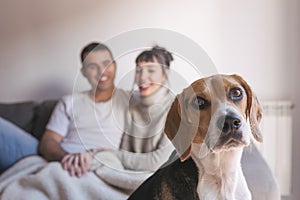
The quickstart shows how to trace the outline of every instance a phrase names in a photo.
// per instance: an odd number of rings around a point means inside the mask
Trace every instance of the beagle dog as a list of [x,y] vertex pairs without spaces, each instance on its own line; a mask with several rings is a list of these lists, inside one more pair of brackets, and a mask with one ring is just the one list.
[[165,125],[165,132],[175,147],[180,159],[170,163],[166,166],[162,167],[143,183],[129,198],[131,200],[149,199],[183,200],[181,199],[220,200],[251,200],[251,194],[249,190],[241,168],[240,160],[242,155],[243,147],[249,145],[252,135],[257,141],[262,142],[262,137],[259,128],[259,124],[262,117],[262,109],[257,98],[250,87],[243,78],[237,75],[216,75],[209,77],[197,80],[176,97],[168,113]]

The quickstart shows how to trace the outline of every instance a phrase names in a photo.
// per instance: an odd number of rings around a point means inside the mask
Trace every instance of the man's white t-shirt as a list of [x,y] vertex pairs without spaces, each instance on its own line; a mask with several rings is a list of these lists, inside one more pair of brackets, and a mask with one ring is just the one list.
[[63,97],[61,101],[59,101],[55,108],[47,125],[47,129],[51,130],[63,136],[63,140],[61,145],[64,150],[69,153],[73,153],[85,151],[94,148],[99,148],[118,149],[120,144],[121,139],[123,132],[125,112],[126,108],[128,105],[128,93],[120,89],[116,89],[111,99],[105,102],[96,103],[90,98],[87,91]]

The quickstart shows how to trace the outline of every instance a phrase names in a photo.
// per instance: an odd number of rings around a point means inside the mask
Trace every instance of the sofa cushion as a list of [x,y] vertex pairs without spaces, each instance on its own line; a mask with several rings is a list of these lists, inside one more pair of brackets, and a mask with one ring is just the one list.
[[251,191],[253,200],[276,200],[280,199],[280,192],[279,187],[271,170],[259,151],[252,142],[249,146],[244,148],[243,154],[241,162],[243,172],[247,182],[249,190]]
[[28,101],[30,102],[12,103],[0,103],[0,116],[7,120],[11,121],[13,123],[26,131],[32,134],[34,115],[34,108],[38,104],[32,101]]
[[35,107],[35,113],[33,127],[32,131],[32,135],[36,137],[37,139],[41,139],[42,136],[45,131],[45,129],[50,117],[55,106],[58,101],[56,100],[48,100],[41,103]]

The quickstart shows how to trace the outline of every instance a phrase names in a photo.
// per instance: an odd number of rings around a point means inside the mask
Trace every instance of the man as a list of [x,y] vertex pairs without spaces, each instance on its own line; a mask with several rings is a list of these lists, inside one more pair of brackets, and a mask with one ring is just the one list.
[[[116,65],[111,52],[108,47],[103,44],[95,43],[91,43],[84,47],[81,53],[82,66],[81,71],[83,75],[91,85],[91,90],[63,97],[58,103],[53,112],[44,134],[39,145],[39,151],[44,158],[49,161],[61,161],[64,169],[69,171],[70,175],[80,177],[89,171],[93,159],[89,149],[118,149],[123,131],[117,127],[123,127],[123,120],[119,118],[117,122],[113,118],[113,114],[116,114],[122,118],[124,111],[126,102],[128,102],[128,94],[121,90],[115,88],[114,82],[116,71]],[[15,161],[27,155],[36,154],[38,142],[27,134],[22,133],[22,136],[26,137],[29,142],[21,147],[21,149],[31,149],[13,157]],[[12,150],[19,148],[16,143],[21,143],[22,139],[21,134],[15,134],[15,136],[4,144],[8,142]],[[5,159],[0,158],[1,162],[6,163]],[[12,125],[7,132],[12,132]],[[112,105],[112,97],[116,104]],[[3,143],[5,140],[5,131],[3,131],[4,138]],[[7,168],[12,162],[11,160],[6,167]],[[13,148],[12,142],[15,146]]]

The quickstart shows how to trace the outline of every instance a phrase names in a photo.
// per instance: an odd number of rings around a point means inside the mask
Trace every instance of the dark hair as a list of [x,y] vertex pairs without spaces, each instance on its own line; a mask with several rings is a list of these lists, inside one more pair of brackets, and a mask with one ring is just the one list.
[[103,50],[106,51],[108,51],[112,59],[113,59],[113,56],[111,50],[105,45],[101,43],[95,42],[93,42],[85,46],[82,50],[80,55],[81,57],[81,62],[83,63],[84,60],[86,55],[87,54],[91,52]]
[[139,54],[135,61],[138,66],[139,61],[140,62],[152,62],[156,61],[154,59],[159,63],[165,67],[170,68],[170,62],[173,61],[173,57],[171,53],[164,48],[156,45],[150,50],[143,51],[143,52]]

